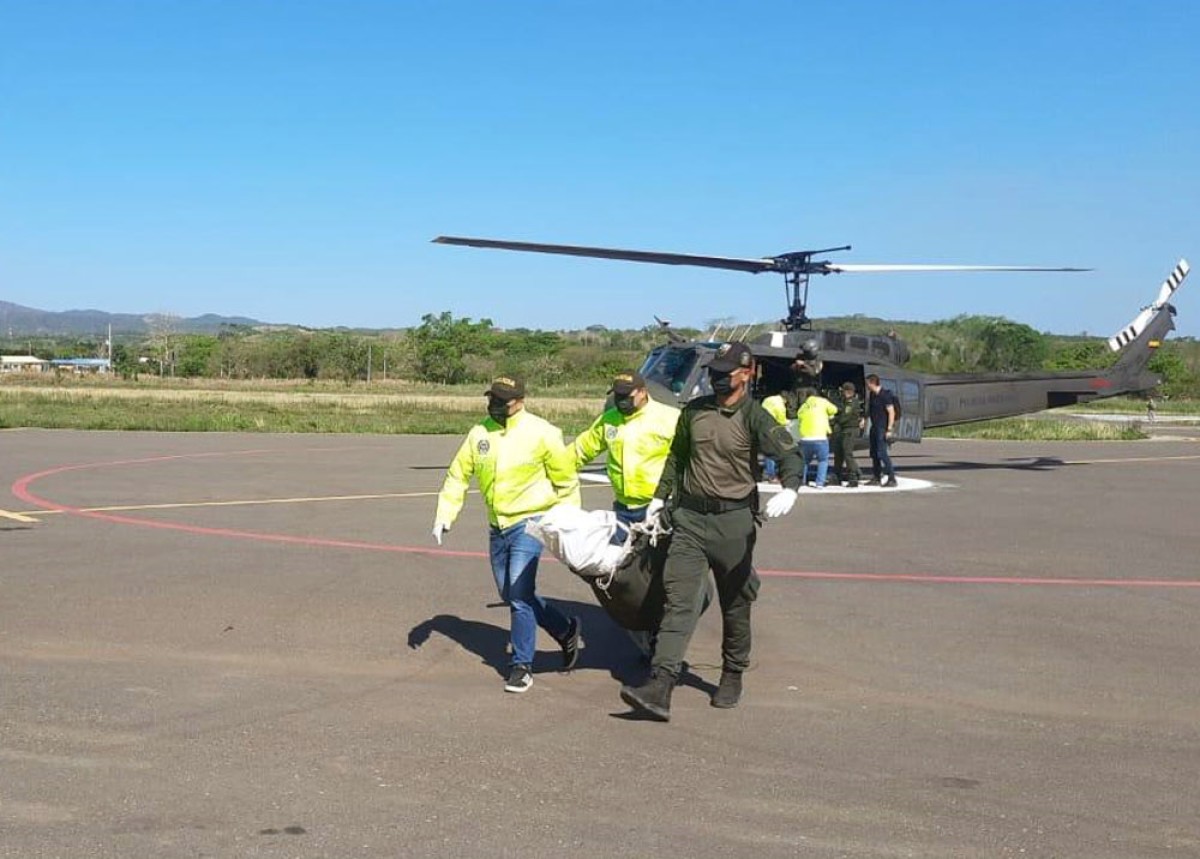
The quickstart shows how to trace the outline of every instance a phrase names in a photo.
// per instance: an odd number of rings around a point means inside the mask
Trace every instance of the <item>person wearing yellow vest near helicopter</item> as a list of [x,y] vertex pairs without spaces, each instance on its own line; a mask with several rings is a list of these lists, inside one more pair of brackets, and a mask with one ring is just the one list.
[[[822,489],[826,483],[829,455],[829,436],[831,429],[830,418],[837,414],[839,408],[810,387],[801,392],[801,403],[797,411],[798,431],[800,442],[801,455],[804,462],[802,480],[815,488]],[[815,482],[808,483],[809,463],[816,459]]]
[[627,525],[644,521],[647,506],[653,498],[669,453],[679,414],[676,409],[653,400],[648,393],[644,379],[637,372],[628,371],[616,374],[612,382],[613,407],[605,410],[588,429],[576,438],[573,447],[576,469],[581,468],[607,450],[607,472],[614,494],[613,510],[620,521]]
[[570,451],[565,447],[561,430],[541,418],[524,410],[525,388],[523,380],[508,376],[495,378],[486,392],[488,416],[470,430],[449,468],[438,499],[433,535],[439,546],[463,507],[472,475],[476,477],[488,514],[490,561],[498,593],[510,608],[512,658],[505,691],[519,693],[531,688],[537,628],[543,628],[561,645],[564,669],[573,668],[578,655],[581,623],[577,617],[570,618],[536,593],[536,574],[543,545],[525,531],[526,522],[563,503],[580,506],[579,484]]
[[[614,376],[610,392],[613,397],[613,406],[603,412],[589,428],[576,438],[573,446],[576,468],[580,470],[603,451],[607,451],[606,470],[614,495],[613,510],[618,520],[626,526],[645,521],[648,507],[653,498],[667,460],[678,421],[678,410],[650,398],[643,376],[633,371],[623,371]],[[657,630],[628,630],[629,634],[647,661],[653,656]],[[624,537],[619,530],[613,537],[613,543],[623,542]]]
[[[781,392],[763,399],[761,404],[764,410],[782,426],[788,426],[789,421],[788,414],[788,396]],[[763,478],[774,483],[777,479],[778,463],[772,457],[763,457]]]

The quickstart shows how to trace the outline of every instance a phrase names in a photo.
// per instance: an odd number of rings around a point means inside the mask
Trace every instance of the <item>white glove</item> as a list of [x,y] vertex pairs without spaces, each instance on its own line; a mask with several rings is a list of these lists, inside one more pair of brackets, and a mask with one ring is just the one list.
[[436,522],[432,530],[432,534],[437,544],[441,547],[443,535],[450,531],[450,526],[443,522]]
[[652,524],[660,517],[661,513],[665,506],[665,501],[658,498],[653,498],[647,506],[646,513],[644,521],[648,524]]
[[772,497],[766,504],[766,514],[768,518],[776,518],[788,514],[792,509],[797,499],[798,495],[797,491],[792,489],[783,489]]

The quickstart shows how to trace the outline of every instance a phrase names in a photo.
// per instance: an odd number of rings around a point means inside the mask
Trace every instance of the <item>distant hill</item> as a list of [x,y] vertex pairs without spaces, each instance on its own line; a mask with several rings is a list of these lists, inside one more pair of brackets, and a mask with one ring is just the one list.
[[[72,310],[57,312],[35,309],[0,300],[0,337],[14,336],[47,335],[98,335],[106,333],[110,324],[114,334],[145,334],[153,330],[156,317],[162,319],[162,314],[130,314],[112,313],[96,310]],[[229,317],[210,314],[189,318],[176,317],[171,320],[171,328],[178,333],[216,333],[223,326],[258,326],[264,323],[245,317]]]

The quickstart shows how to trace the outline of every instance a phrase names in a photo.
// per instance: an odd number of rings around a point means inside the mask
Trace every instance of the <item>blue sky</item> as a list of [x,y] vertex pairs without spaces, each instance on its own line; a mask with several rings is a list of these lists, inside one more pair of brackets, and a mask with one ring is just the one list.
[[[1093,266],[1095,273],[1070,275],[849,275],[813,282],[813,315],[857,313],[926,321],[966,313],[997,314],[1055,332],[1111,334],[1149,301],[1180,255],[1200,265],[1200,76],[1187,41],[1200,27],[1200,5],[1193,2],[713,2],[394,2],[285,0],[3,0],[0,4],[0,299],[40,308],[237,315],[317,326],[401,327],[442,309],[512,327],[642,326],[656,313],[690,325],[730,316],[746,321],[777,318],[784,310],[781,278],[431,245],[439,233],[751,257],[851,243],[841,262],[1001,263]],[[1179,334],[1200,335],[1200,283],[1188,283],[1177,298]]]

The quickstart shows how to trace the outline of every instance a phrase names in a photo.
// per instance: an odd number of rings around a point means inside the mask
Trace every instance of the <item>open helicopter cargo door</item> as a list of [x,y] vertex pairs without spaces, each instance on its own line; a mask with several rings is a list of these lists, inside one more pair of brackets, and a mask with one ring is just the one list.
[[876,371],[880,378],[881,386],[894,394],[899,402],[901,413],[896,425],[894,438],[901,441],[920,442],[922,437],[924,425],[924,387],[919,378],[911,377],[897,377],[895,368],[880,368]]

